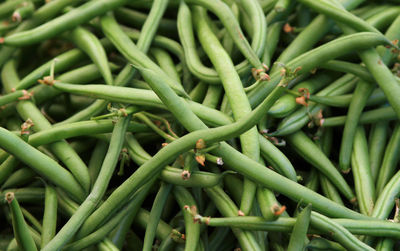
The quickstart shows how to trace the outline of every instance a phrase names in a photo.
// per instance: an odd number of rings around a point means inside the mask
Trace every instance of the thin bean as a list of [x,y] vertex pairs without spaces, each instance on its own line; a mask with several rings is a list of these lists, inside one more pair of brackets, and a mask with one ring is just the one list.
[[5,199],[8,203],[11,211],[13,226],[14,234],[17,241],[18,245],[21,249],[29,251],[33,251],[37,250],[35,243],[28,229],[28,227],[25,221],[23,216],[18,202],[16,198],[15,197],[14,193],[7,193],[5,197]]
[[367,141],[363,127],[359,126],[355,132],[354,143],[353,151],[351,160],[355,186],[355,190],[358,204],[360,209],[360,212],[366,215],[371,215],[372,211],[374,207],[375,195],[374,183],[372,178],[371,171],[369,164],[369,156],[368,152]]
[[389,141],[386,147],[385,152],[381,166],[379,172],[376,183],[376,189],[378,194],[381,192],[388,183],[388,182],[394,174],[397,166],[400,159],[398,154],[400,147],[399,141],[400,139],[400,124],[396,122],[396,125],[393,131]]
[[310,163],[328,178],[349,201],[355,201],[355,196],[352,190],[343,177],[333,165],[329,159],[325,155],[301,130],[295,133],[287,136],[286,139],[303,158]]
[[117,162],[123,143],[123,138],[125,135],[125,129],[129,123],[130,116],[128,116],[129,119],[120,119],[115,126],[108,151],[106,155],[101,169],[97,179],[90,194],[80,206],[77,211],[54,237],[42,250],[56,250],[65,244],[76,232],[83,223],[83,220],[86,219],[95,208],[103,196],[105,192]]
[[84,193],[81,187],[75,180],[71,174],[63,168],[56,162],[52,159],[31,146],[21,139],[3,128],[0,128],[1,148],[2,148],[32,168],[41,175],[47,178],[51,181],[57,185],[61,187],[76,199],[83,200],[84,196]]
[[144,240],[143,249],[145,251],[151,251],[152,249],[152,245],[153,243],[156,230],[159,223],[160,217],[165,205],[167,199],[172,188],[172,184],[161,183],[160,189],[155,198],[153,204],[149,217],[148,223],[146,229]]
[[20,186],[31,182],[36,175],[36,172],[31,169],[32,168],[25,167],[20,169],[19,169],[10,175],[1,187],[1,189],[10,188],[20,187]]
[[4,38],[4,44],[11,46],[24,46],[36,43],[55,36],[74,27],[78,25],[86,22],[97,16],[101,15],[113,9],[117,8],[126,3],[126,0],[99,0],[101,1],[89,2],[82,5],[78,8],[73,9],[65,14],[54,19],[40,26],[30,30],[21,32],[8,36]]
[[[382,121],[397,120],[397,115],[393,108],[389,106],[387,107],[379,108],[362,113],[360,117],[359,123],[362,124],[374,123]],[[346,116],[339,116],[335,117],[325,118],[322,126],[328,127],[335,126],[344,125],[344,124],[346,120]]]
[[[199,40],[203,48],[210,59],[219,75],[230,105],[232,109],[235,120],[239,120],[252,110],[251,108],[239,77],[234,68],[233,64],[228,55],[210,29],[206,22],[206,13],[205,9],[198,7],[193,7],[195,23],[195,27],[197,28]],[[248,131],[240,136],[241,146],[244,155],[245,155],[258,162],[260,151],[257,128],[253,127]],[[248,214],[251,209],[256,190],[256,185],[246,179],[244,180],[243,193],[240,208],[244,214]]]
[[89,31],[84,28],[78,26],[73,30],[71,34],[72,40],[80,49],[86,53],[98,68],[104,79],[106,84],[113,85],[113,80],[110,68],[107,59],[106,52],[99,39],[93,34]]
[[306,239],[307,230],[308,230],[310,222],[311,214],[311,205],[306,206],[297,217],[296,222],[293,227],[293,230],[291,234],[290,241],[288,247],[288,251],[303,250],[305,246],[304,240]]
[[194,199],[191,195],[186,189],[179,186],[175,186],[173,190],[174,197],[175,197],[180,207],[183,211],[185,226],[185,232],[186,230],[185,239],[186,239],[185,244],[185,251],[192,250],[196,250],[200,239],[200,225],[196,223],[193,219],[192,213],[187,210],[193,210],[197,212],[197,208],[196,203]]
[[341,171],[345,173],[350,172],[350,164],[353,145],[354,140],[354,136],[356,132],[357,125],[364,107],[367,101],[367,99],[373,91],[374,86],[370,83],[365,82],[361,80],[358,82],[351,101],[348,111],[344,128],[343,133],[340,150],[339,159],[339,166]]
[[369,151],[368,150],[370,159],[369,162],[371,170],[371,175],[373,179],[374,183],[375,183],[378,176],[379,170],[380,169],[387,141],[388,131],[388,122],[382,122],[382,121],[372,125],[369,137],[369,143],[368,141]]
[[39,246],[43,247],[53,238],[56,232],[57,220],[57,209],[58,205],[57,200],[57,196],[56,192],[54,188],[48,185],[46,185],[45,192],[45,202],[44,206],[43,225],[43,229],[41,235],[41,245]]
[[324,176],[324,175],[320,173],[318,176],[322,191],[326,197],[337,203],[341,205],[345,205],[344,204],[336,187],[331,183],[329,179]]

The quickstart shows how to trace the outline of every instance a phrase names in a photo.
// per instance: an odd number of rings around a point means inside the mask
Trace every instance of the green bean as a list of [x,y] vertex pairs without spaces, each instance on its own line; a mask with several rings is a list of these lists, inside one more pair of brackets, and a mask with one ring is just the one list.
[[21,100],[26,98],[29,99],[31,94],[25,90],[17,90],[17,91],[10,93],[0,97],[0,106],[6,105],[15,101]]
[[19,162],[16,158],[12,157],[11,157],[5,152],[4,152],[6,156],[7,156],[5,162],[4,160],[0,166],[0,184],[4,185],[3,183],[7,180],[17,166],[18,166]]
[[130,214],[134,217],[139,210],[141,205],[153,184],[155,182],[151,181],[143,186],[143,187],[134,194],[125,208],[114,217],[99,228],[94,232],[83,238],[65,246],[64,249],[67,250],[81,250],[94,244],[102,242],[111,231],[119,224],[120,224],[124,217]]
[[35,7],[33,3],[29,1],[27,2],[25,2],[13,11],[11,19],[15,22],[21,22],[21,21],[26,19],[26,18],[31,16],[35,10]]
[[32,181],[33,178],[36,177],[36,173],[31,169],[27,167],[26,167],[19,169],[10,175],[8,178],[1,187],[1,189],[17,187],[19,187]]
[[329,179],[322,174],[321,173],[317,176],[319,176],[319,182],[321,186],[322,191],[326,197],[337,203],[341,205],[345,205],[344,204],[336,187],[331,183]]
[[[216,37],[215,37],[205,21],[207,17],[205,9],[198,7],[193,7],[194,17],[200,43],[216,69],[220,78],[230,105],[232,109],[235,120],[239,120],[252,110],[251,108],[239,77],[235,70],[232,62],[220,43]],[[254,127],[240,136],[241,146],[244,155],[248,156],[258,162],[260,151],[257,128]],[[251,209],[257,186],[245,178],[243,189],[243,195],[240,207],[244,214],[248,214]]]
[[375,189],[373,180],[371,174],[371,170],[369,164],[369,160],[367,142],[363,126],[359,126],[355,132],[353,152],[351,161],[353,170],[354,181],[355,185],[355,191],[357,196],[357,200],[360,210],[360,212],[366,215],[371,215],[374,206],[375,196]]
[[11,211],[13,226],[14,234],[17,241],[19,247],[24,250],[37,250],[36,246],[32,237],[29,232],[28,227],[25,221],[23,216],[18,202],[16,198],[15,197],[14,193],[7,193],[5,197],[5,199],[8,203]]
[[[228,6],[221,1],[197,0],[186,0],[187,3],[192,4],[196,4],[201,6],[209,10],[216,14],[223,24],[231,36],[234,41],[236,45],[242,53],[247,59],[254,68],[258,69],[263,69],[263,66],[259,59],[257,55],[248,42],[245,38],[243,33],[236,19],[232,13]],[[259,30],[261,36],[266,34],[266,28],[265,23],[263,19],[259,19],[257,23],[258,24],[262,25],[260,31]],[[259,44],[261,48],[265,45],[262,39]],[[258,1],[253,1],[250,3],[258,5]],[[259,6],[254,9],[254,12],[256,12],[258,7],[260,11]],[[257,53],[260,53],[264,50],[260,49]],[[261,14],[263,13],[257,12]]]
[[[157,225],[156,224],[155,235],[158,239],[163,240],[167,239],[173,230],[171,226],[164,221],[160,219]],[[150,212],[142,208],[140,208],[134,220],[134,224],[137,225],[143,229],[146,229],[149,222],[151,218],[150,217]]]
[[79,48],[87,54],[98,68],[102,75],[104,79],[106,84],[113,85],[113,80],[110,68],[109,67],[107,58],[105,50],[97,37],[93,34],[84,28],[78,26],[73,30],[71,34],[72,40]]
[[373,179],[374,183],[375,183],[378,176],[379,170],[380,169],[387,141],[388,127],[388,122],[382,122],[382,121],[372,125],[369,137],[369,158],[370,158],[369,162],[371,171],[371,175]]
[[349,201],[355,201],[355,196],[353,192],[350,187],[342,176],[327,157],[323,153],[301,130],[295,133],[287,136],[288,143],[294,147],[295,151],[299,153],[304,159],[310,163],[328,178],[336,187]]
[[[190,70],[195,76],[204,81],[211,84],[217,84],[221,82],[216,71],[203,65],[196,51],[196,47],[192,27],[191,14],[188,7],[184,4],[181,4],[179,9],[178,18],[178,29],[185,53],[185,57]],[[261,50],[262,52],[265,39],[266,26],[264,21],[262,21],[262,16],[255,2],[250,1],[246,7],[251,12],[251,16],[253,19],[253,24],[255,27],[256,32],[253,39],[252,46],[259,55]],[[240,76],[247,75],[249,68],[249,63],[245,61],[235,66],[235,68],[238,72]],[[216,2],[212,4],[223,6],[225,12],[225,7],[222,3]],[[232,18],[228,11],[225,16]],[[232,36],[232,32],[228,34]],[[209,8],[215,8],[214,6]],[[236,31],[235,32],[236,37]]]
[[[400,23],[400,19],[398,16],[392,23],[385,33],[385,35],[388,39],[393,40],[397,39],[400,37],[399,30]],[[395,53],[392,53],[391,50],[384,47],[378,47],[377,50],[380,55],[381,55],[382,59],[382,61],[386,63],[387,65],[391,65],[396,56]]]
[[[90,186],[90,179],[87,171],[87,167],[78,155],[65,141],[60,141],[52,144],[52,149],[60,160],[64,162],[66,166],[70,169],[72,173],[82,186],[84,191],[88,191]],[[37,131],[45,130],[51,128],[51,125],[35,105],[31,101],[27,100],[23,100],[17,103],[17,108],[18,112],[25,120],[29,118],[35,123],[34,130]],[[2,75],[3,85],[9,90],[18,82],[18,78],[15,73],[10,75]],[[10,61],[11,68],[6,68],[11,71],[15,71],[15,64],[13,60]]]
[[350,250],[375,250],[370,247],[364,243],[359,240],[346,229],[342,226],[325,216],[313,211],[311,219],[311,226],[319,230],[323,229],[324,231],[328,231],[333,239],[338,242],[346,248]]
[[151,251],[154,238],[157,227],[159,223],[160,217],[165,205],[166,201],[171,190],[172,186],[171,184],[167,184],[162,182],[159,191],[156,196],[154,200],[153,204],[149,217],[148,223],[146,229],[144,240],[143,250],[149,250]]
[[179,84],[169,77],[152,61],[141,51],[141,49],[145,50],[150,45],[144,46],[143,44],[144,48],[138,47],[132,43],[128,36],[124,33],[113,18],[109,16],[103,16],[101,20],[102,29],[106,35],[120,52],[127,58],[130,63],[143,67],[147,67],[154,70],[159,74],[164,77],[166,82],[179,94],[187,97],[187,94]]
[[[273,188],[275,191],[283,193],[290,198],[297,200],[304,199],[302,201],[311,202],[316,210],[320,210],[328,215],[332,215],[353,218],[365,218],[365,217],[351,210],[344,208],[321,196],[299,185],[284,178],[242,155],[224,143],[220,143],[219,148],[213,151],[214,154],[223,158],[229,166],[257,182],[269,188]],[[85,224],[89,225],[99,221],[99,213],[101,210],[101,218],[118,208],[123,199],[131,194],[137,187],[148,179],[148,174],[156,172],[170,162],[180,153],[192,148],[196,141],[201,137],[206,142],[211,143],[225,139],[222,135],[227,133],[231,134],[226,130],[233,125],[220,127],[193,132],[169,144],[158,152],[155,157],[148,161],[131,176],[127,179],[123,185],[116,189],[110,197],[89,218]],[[150,70],[140,69],[146,80],[154,89],[163,101],[176,116],[183,125],[189,130],[203,129],[205,126],[190,110],[184,101],[179,99],[170,87],[166,86],[160,77]],[[279,86],[264,102],[262,106],[255,110],[255,114],[262,116],[263,112],[272,105],[285,89]],[[247,118],[233,124],[238,126],[241,130],[245,130],[258,120],[254,116],[254,121],[249,122]],[[244,124],[251,123],[245,127]],[[242,132],[243,131],[239,131],[234,134]],[[252,165],[251,169],[247,168]],[[109,208],[111,204],[113,208]]]
[[[220,187],[216,186],[214,187],[205,189],[206,193],[217,207],[221,214],[227,216],[237,216],[239,211],[235,204],[223,190]],[[254,235],[249,231],[244,231],[239,228],[232,228],[232,231],[238,240],[242,248],[246,250],[261,250],[261,248],[256,241]],[[208,221],[209,217],[205,220]]]
[[0,128],[1,147],[8,152],[32,168],[41,175],[47,178],[57,185],[61,187],[75,198],[79,200],[82,200],[84,196],[84,193],[82,189],[75,180],[71,174],[59,165],[52,159],[37,150],[29,145],[24,141],[3,128]]
[[311,215],[311,206],[310,204],[301,211],[301,212],[297,217],[296,222],[293,227],[293,230],[291,234],[290,241],[288,247],[288,251],[297,250],[303,250],[305,245],[304,240],[306,239],[307,229],[308,231]]
[[99,140],[96,144],[95,148],[93,150],[90,160],[89,159],[88,169],[91,180],[91,186],[92,188],[97,178],[101,168],[102,163],[107,152],[107,149],[108,145],[105,141]]
[[40,222],[28,211],[25,209],[21,207],[21,211],[25,219],[33,226],[32,229],[33,229],[39,233],[42,233],[42,226]]
[[259,141],[261,154],[266,160],[277,172],[290,179],[296,182],[297,182],[297,177],[296,172],[293,166],[286,156],[274,145],[271,142],[261,135],[259,135]]
[[373,90],[374,86],[370,83],[365,82],[361,80],[358,82],[351,101],[347,115],[342,138],[339,157],[339,167],[342,172],[347,173],[350,169],[350,164],[353,145],[354,137],[359,119],[368,97],[369,97]]
[[186,180],[182,178],[182,170],[180,169],[170,167],[166,167],[161,173],[160,178],[162,180],[169,183],[185,187],[212,187],[219,184],[224,176],[230,172],[225,172],[220,175],[207,172],[197,171],[192,171],[190,174],[190,178]]
[[323,250],[340,251],[344,251],[348,250],[342,247],[339,243],[327,240],[327,239],[316,237],[318,238],[314,238],[305,246],[310,250],[316,251],[319,250]]
[[128,116],[129,119],[120,119],[115,126],[109,147],[99,174],[97,179],[90,194],[80,206],[76,212],[56,235],[42,250],[54,250],[59,248],[67,242],[76,232],[83,223],[83,220],[86,219],[95,208],[102,198],[105,192],[112,174],[115,168],[120,152],[122,148],[123,140],[122,140],[125,134],[125,129],[129,123],[130,116]]
[[102,0],[94,2],[89,2],[81,6],[70,11],[65,14],[50,21],[44,24],[33,29],[27,31],[21,32],[8,36],[4,38],[4,44],[11,46],[24,46],[36,43],[55,36],[76,26],[77,25],[84,23],[99,15],[103,14],[110,10],[117,8],[122,5],[127,1],[125,0],[116,0],[112,1],[108,0]]
[[[394,120],[398,119],[396,113],[393,109],[393,108],[389,106],[390,107],[385,107],[372,110],[363,113],[360,117],[359,123],[362,124],[374,123],[382,121]],[[325,118],[322,126],[328,127],[335,126],[343,125],[344,124],[346,120],[346,116],[339,116],[335,117]]]
[[[277,128],[276,132],[269,134],[275,136],[283,136],[295,132],[301,128],[308,123],[310,119],[307,115],[308,113],[314,116],[324,107],[320,105],[311,104],[310,103],[308,107],[304,107],[295,112],[281,121]],[[359,80],[351,75],[345,75],[318,93],[317,95],[329,95],[342,94],[354,88],[354,84]],[[323,124],[326,122],[325,119]]]
[[[278,99],[278,101],[274,105],[268,112],[268,114],[274,117],[281,118],[285,117],[294,111],[298,105],[293,95],[287,94]],[[301,82],[292,88],[292,89],[296,91],[301,88],[305,88],[312,94],[330,83],[333,79],[333,77],[329,75],[320,73],[311,78]]]
[[152,48],[151,50],[151,54],[153,55],[160,66],[160,68],[166,72],[170,77],[179,83],[181,82],[179,75],[177,71],[174,63],[170,55],[165,51],[161,49],[157,48]]
[[317,1],[301,0],[300,2],[317,11],[328,16],[336,21],[343,23],[353,28],[358,31],[367,31],[380,33],[379,31],[365,21],[352,14],[342,7],[343,8],[339,8],[330,2],[325,0]]
[[356,64],[338,60],[331,60],[319,66],[321,67],[321,68],[330,70],[343,72],[352,74],[367,82],[372,82],[374,81],[372,76],[364,66],[358,65]]
[[106,239],[104,240],[98,244],[98,249],[101,251],[116,251],[120,250],[108,239]]
[[215,109],[218,105],[220,101],[222,94],[223,89],[222,86],[210,85],[209,84],[207,91],[207,92],[202,103],[204,105],[208,107],[213,108]]
[[57,200],[57,196],[56,192],[54,188],[48,185],[46,185],[45,192],[45,203],[44,207],[43,224],[43,229],[41,235],[41,247],[44,247],[54,236],[56,232],[57,220],[57,206],[58,208]]
[[185,244],[185,250],[196,250],[200,239],[200,225],[196,223],[193,219],[192,213],[188,211],[190,210],[195,211],[193,213],[197,212],[197,208],[196,203],[190,193],[186,189],[179,186],[175,186],[173,190],[174,197],[175,197],[180,207],[183,211],[184,218],[185,224],[185,232],[186,230],[185,239],[186,239]]
[[[17,197],[19,202],[28,203],[41,203],[44,198],[44,189],[42,188],[29,187],[29,188],[9,189],[8,189],[1,191],[0,196],[5,196],[8,192],[12,192]],[[1,200],[1,204],[5,204],[5,200]]]
[[[61,91],[103,99],[111,101],[131,104],[138,105],[151,106],[159,108],[167,109],[160,99],[156,96],[154,92],[149,90],[138,89],[123,87],[100,85],[75,85],[59,82],[55,82],[52,86]],[[232,122],[230,117],[220,112],[201,105],[196,102],[191,101],[187,101],[196,114],[200,117],[208,124],[212,126],[228,124]]]
[[[298,72],[299,74],[310,71],[322,63],[340,56],[355,50],[357,51],[375,46],[374,43],[373,38],[379,38],[385,40],[382,36],[376,34],[376,33],[361,32],[359,33],[345,36],[334,40],[310,51],[305,53],[290,61],[286,66],[294,69],[300,66],[301,70]],[[276,85],[278,83],[279,73],[277,72],[271,75],[271,80],[269,85],[261,85],[250,93],[249,94],[249,98],[250,102],[253,106],[258,104]],[[387,40],[382,42],[387,44],[391,42]],[[336,51],[333,55],[332,50]]]
[[[23,22],[12,32],[19,32],[35,27],[57,15],[61,10],[70,5],[74,5],[78,4],[82,2],[81,0],[61,0],[53,1],[48,3],[44,5],[35,12],[30,19]],[[0,50],[0,66],[4,66],[2,65],[9,60],[11,56],[16,52],[16,48],[7,46],[2,46]]]
[[376,187],[377,193],[381,192],[395,172],[399,159],[398,154],[398,150],[400,146],[398,141],[400,136],[400,125],[397,123],[393,131],[390,139],[387,145],[381,166],[379,172],[376,183]]
[[26,0],[16,0],[14,1],[6,1],[0,4],[0,18],[4,18],[5,17],[14,11],[14,9],[24,1]]
[[[145,14],[136,10],[123,7],[114,10],[114,13],[117,20],[137,28],[141,28],[148,16]],[[170,36],[172,35],[175,37],[177,33],[176,28],[176,24],[175,20],[168,19],[164,18],[160,23],[159,28],[158,26],[158,31],[162,34]]]
[[[40,132],[35,133],[30,136],[28,142],[33,146],[38,146],[47,144],[63,139],[67,139],[73,137],[95,134],[108,133],[112,131],[114,125],[112,120],[93,120],[91,121],[85,121],[62,125],[55,126],[50,129],[46,131]],[[142,125],[135,122],[130,122],[128,126],[128,131],[139,132],[144,132],[148,131],[147,127]]]
[[190,97],[192,101],[199,103],[204,99],[207,89],[208,85],[207,84],[203,82],[199,82],[191,91],[189,94]]
[[268,26],[267,33],[267,37],[264,52],[262,57],[262,61],[267,65],[271,65],[272,58],[276,50],[279,40],[279,39],[282,29],[283,22],[276,22]]

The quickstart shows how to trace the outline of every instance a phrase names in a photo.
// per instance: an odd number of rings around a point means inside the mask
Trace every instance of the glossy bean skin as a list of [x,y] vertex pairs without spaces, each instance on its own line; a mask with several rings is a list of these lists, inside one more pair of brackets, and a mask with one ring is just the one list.
[[57,209],[58,205],[57,200],[57,196],[56,192],[54,188],[48,185],[47,185],[45,189],[45,202],[44,207],[43,224],[43,228],[41,236],[41,247],[44,247],[54,236],[56,232],[57,220]]

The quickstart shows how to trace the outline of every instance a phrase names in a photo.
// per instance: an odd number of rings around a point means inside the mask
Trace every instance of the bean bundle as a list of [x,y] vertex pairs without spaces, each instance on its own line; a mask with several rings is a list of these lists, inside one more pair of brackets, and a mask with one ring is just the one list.
[[0,193],[3,197],[0,236],[0,250],[318,250],[393,250],[400,238],[399,210],[400,174],[398,168],[400,143],[400,48],[400,9],[398,1],[322,0],[90,0],[0,0],[0,65],[1,69],[0,124]]

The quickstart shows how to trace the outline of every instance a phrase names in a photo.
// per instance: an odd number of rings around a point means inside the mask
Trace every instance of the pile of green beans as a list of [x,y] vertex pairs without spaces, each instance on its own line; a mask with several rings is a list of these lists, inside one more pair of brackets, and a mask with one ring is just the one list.
[[400,247],[400,49],[400,9],[398,0],[139,0],[0,0],[0,197],[0,207],[0,250],[98,250],[105,251],[128,250],[243,251],[293,250],[395,250]]

